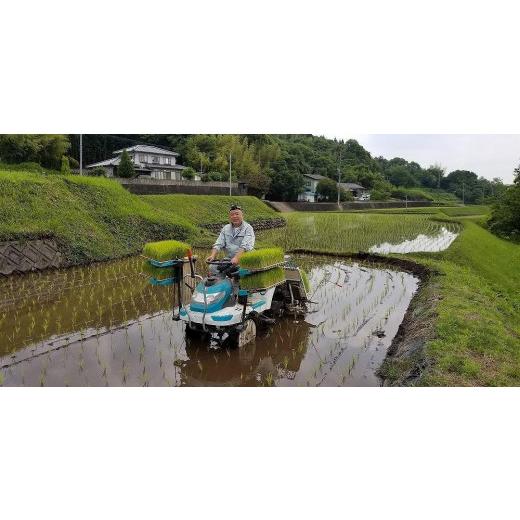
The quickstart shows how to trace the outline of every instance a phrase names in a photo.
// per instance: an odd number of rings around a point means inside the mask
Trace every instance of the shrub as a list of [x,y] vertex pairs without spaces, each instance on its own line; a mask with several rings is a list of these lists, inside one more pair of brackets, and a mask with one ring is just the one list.
[[219,172],[213,171],[206,174],[206,180],[209,181],[216,181],[218,182],[227,180],[227,175]]
[[106,170],[102,167],[97,167],[92,169],[88,169],[87,171],[87,175],[95,177],[104,177],[108,176]]
[[121,155],[120,163],[117,169],[117,176],[124,178],[131,178],[135,176],[135,171],[133,163],[126,149],[125,149]]
[[70,156],[68,157],[70,166],[73,169],[78,169],[79,167],[79,161],[78,161],[73,157]]
[[182,177],[187,180],[193,180],[194,176],[195,176],[196,172],[193,168],[189,167],[188,167],[182,171]]
[[69,175],[72,173],[70,167],[69,160],[67,156],[62,156],[61,161],[61,173],[65,175]]
[[489,229],[494,233],[502,237],[510,239],[520,243],[520,173],[519,175],[519,182],[508,188],[493,207],[492,216],[489,222]]

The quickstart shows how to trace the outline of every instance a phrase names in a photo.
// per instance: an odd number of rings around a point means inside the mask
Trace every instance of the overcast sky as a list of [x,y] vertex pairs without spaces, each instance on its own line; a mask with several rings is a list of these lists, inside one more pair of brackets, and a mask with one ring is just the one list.
[[447,173],[457,169],[469,170],[488,179],[499,177],[506,183],[513,183],[513,170],[520,164],[520,135],[516,134],[391,134],[382,135],[372,134],[370,135],[351,135],[343,139],[354,138],[375,157],[382,156],[388,159],[395,157],[401,157],[409,161],[415,161],[425,168],[435,163],[439,163],[446,168]]

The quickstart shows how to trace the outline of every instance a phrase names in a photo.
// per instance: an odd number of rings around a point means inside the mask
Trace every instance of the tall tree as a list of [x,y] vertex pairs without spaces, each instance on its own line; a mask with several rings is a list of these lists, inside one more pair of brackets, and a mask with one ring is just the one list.
[[131,178],[135,176],[135,172],[134,165],[126,149],[124,149],[121,155],[120,163],[117,168],[117,176],[124,178]]

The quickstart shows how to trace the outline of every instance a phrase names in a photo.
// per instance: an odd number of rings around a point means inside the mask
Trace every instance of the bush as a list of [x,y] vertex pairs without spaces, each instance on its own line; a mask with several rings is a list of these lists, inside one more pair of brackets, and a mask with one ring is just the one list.
[[221,182],[227,180],[227,178],[226,174],[225,174],[218,172],[213,171],[206,174],[206,180],[208,181],[212,181]]
[[196,172],[193,168],[189,167],[186,167],[182,172],[182,178],[188,180],[193,180],[195,176]]
[[87,174],[87,175],[95,177],[104,177],[108,176],[106,170],[102,167],[98,167],[91,169],[86,170]]
[[[333,179],[328,178],[320,180],[316,188],[316,192],[319,196],[321,198],[332,202],[337,201],[338,194],[337,183]],[[348,192],[342,188],[340,188],[340,201],[352,200],[353,198],[350,192]]]
[[78,169],[79,167],[79,162],[74,158],[70,156],[68,157],[70,166],[73,169]]
[[508,188],[501,197],[497,203],[493,206],[491,218],[489,222],[489,229],[494,233],[502,237],[510,239],[520,243],[520,181],[519,183]]
[[125,149],[121,155],[120,163],[117,169],[117,176],[124,178],[133,178],[135,175],[135,171],[133,163],[126,149]]
[[64,175],[69,175],[72,173],[70,167],[69,161],[67,156],[62,156],[61,161],[61,173]]

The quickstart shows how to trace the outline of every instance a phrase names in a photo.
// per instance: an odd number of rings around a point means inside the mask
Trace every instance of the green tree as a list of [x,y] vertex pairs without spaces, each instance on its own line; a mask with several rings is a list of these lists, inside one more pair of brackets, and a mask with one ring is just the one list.
[[[319,181],[316,188],[316,193],[320,199],[324,199],[331,202],[337,201],[338,193],[338,189],[337,184],[334,180],[327,178]],[[343,188],[340,188],[340,200],[342,201],[351,200],[352,198],[351,194],[347,193]]]
[[72,174],[71,170],[68,157],[64,155],[63,154],[61,161],[61,174],[68,175]]
[[478,175],[473,172],[465,170],[456,170],[449,173],[441,182],[441,186],[448,191],[452,192],[458,197],[468,203],[475,203],[482,195],[482,190],[479,185]]
[[55,169],[59,169],[61,165],[61,159],[66,153],[70,147],[68,136],[59,134],[5,134],[0,136],[0,160],[10,163],[35,162],[42,166]]
[[396,164],[389,167],[387,171],[388,179],[390,182],[396,186],[409,187],[414,187],[419,184],[407,165],[401,164],[403,165]]
[[498,235],[520,243],[520,164],[514,171],[515,173],[514,183],[505,190],[493,206],[492,211],[492,215],[489,222],[489,227],[491,231]]
[[126,149],[122,152],[119,166],[117,168],[117,176],[124,178],[131,178],[135,176],[135,172],[134,165]]

